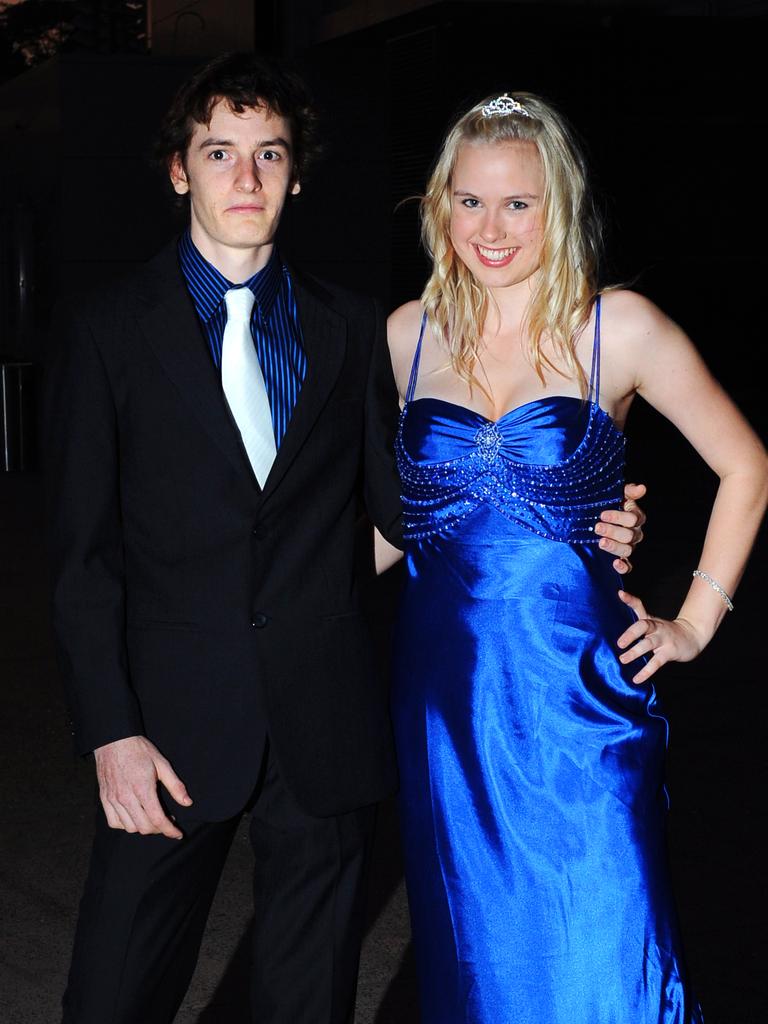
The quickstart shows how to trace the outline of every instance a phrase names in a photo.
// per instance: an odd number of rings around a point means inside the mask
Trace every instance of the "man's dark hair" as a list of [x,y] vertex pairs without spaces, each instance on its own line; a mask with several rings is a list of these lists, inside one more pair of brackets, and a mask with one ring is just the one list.
[[183,84],[176,94],[161,124],[155,148],[156,157],[168,168],[177,153],[184,157],[196,125],[210,123],[212,111],[217,102],[224,100],[236,114],[248,108],[264,107],[287,120],[291,129],[294,177],[302,177],[319,149],[316,138],[317,114],[306,86],[295,72],[271,56],[249,53],[226,53],[207,63]]

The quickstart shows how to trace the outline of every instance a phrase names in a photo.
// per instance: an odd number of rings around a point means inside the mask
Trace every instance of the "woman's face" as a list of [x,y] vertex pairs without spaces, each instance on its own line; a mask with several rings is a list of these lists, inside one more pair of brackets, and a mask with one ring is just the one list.
[[465,143],[460,147],[452,179],[450,235],[455,252],[475,277],[483,284],[492,289],[514,286],[530,278],[540,266],[543,230],[543,206],[544,176],[542,162],[536,145],[526,140],[500,143]]

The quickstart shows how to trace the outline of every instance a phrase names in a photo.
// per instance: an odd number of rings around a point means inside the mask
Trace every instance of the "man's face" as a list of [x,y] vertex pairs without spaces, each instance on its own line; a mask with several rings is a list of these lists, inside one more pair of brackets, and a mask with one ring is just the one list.
[[223,249],[253,249],[272,244],[287,194],[298,194],[300,187],[293,174],[292,141],[288,121],[264,107],[247,108],[240,114],[234,113],[223,99],[214,105],[209,125],[197,124],[183,160],[179,153],[171,164],[171,181],[177,194],[190,194],[192,239],[206,258],[213,257]]

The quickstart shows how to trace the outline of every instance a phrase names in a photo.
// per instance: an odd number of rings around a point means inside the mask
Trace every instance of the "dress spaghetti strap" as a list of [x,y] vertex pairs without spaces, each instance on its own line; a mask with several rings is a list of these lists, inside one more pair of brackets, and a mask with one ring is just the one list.
[[412,399],[415,391],[418,373],[422,343],[427,321],[427,315],[425,311],[422,316],[419,335],[414,355],[405,398],[405,404],[409,403]]
[[589,389],[588,400],[599,406],[600,388],[600,329],[601,297],[599,294],[595,300],[595,323],[593,343],[593,348]]

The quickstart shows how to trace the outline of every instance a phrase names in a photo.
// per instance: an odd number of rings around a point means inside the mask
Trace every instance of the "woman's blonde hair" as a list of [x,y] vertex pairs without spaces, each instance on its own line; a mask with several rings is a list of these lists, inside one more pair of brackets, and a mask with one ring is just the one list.
[[[422,240],[434,263],[421,299],[428,317],[449,349],[453,368],[468,384],[482,386],[473,373],[479,350],[479,340],[492,299],[489,290],[475,278],[455,252],[450,237],[452,178],[460,147],[465,143],[494,144],[519,141],[534,142],[542,161],[545,182],[543,201],[543,241],[540,270],[526,314],[526,330],[532,363],[544,384],[546,367],[578,381],[585,395],[587,380],[575,353],[575,342],[588,317],[598,289],[598,264],[601,246],[601,229],[588,188],[585,158],[566,121],[549,103],[529,93],[515,93],[512,98],[529,113],[484,114],[491,97],[475,105],[455,123],[446,136],[421,202]],[[557,364],[541,349],[545,339],[552,345]]]

